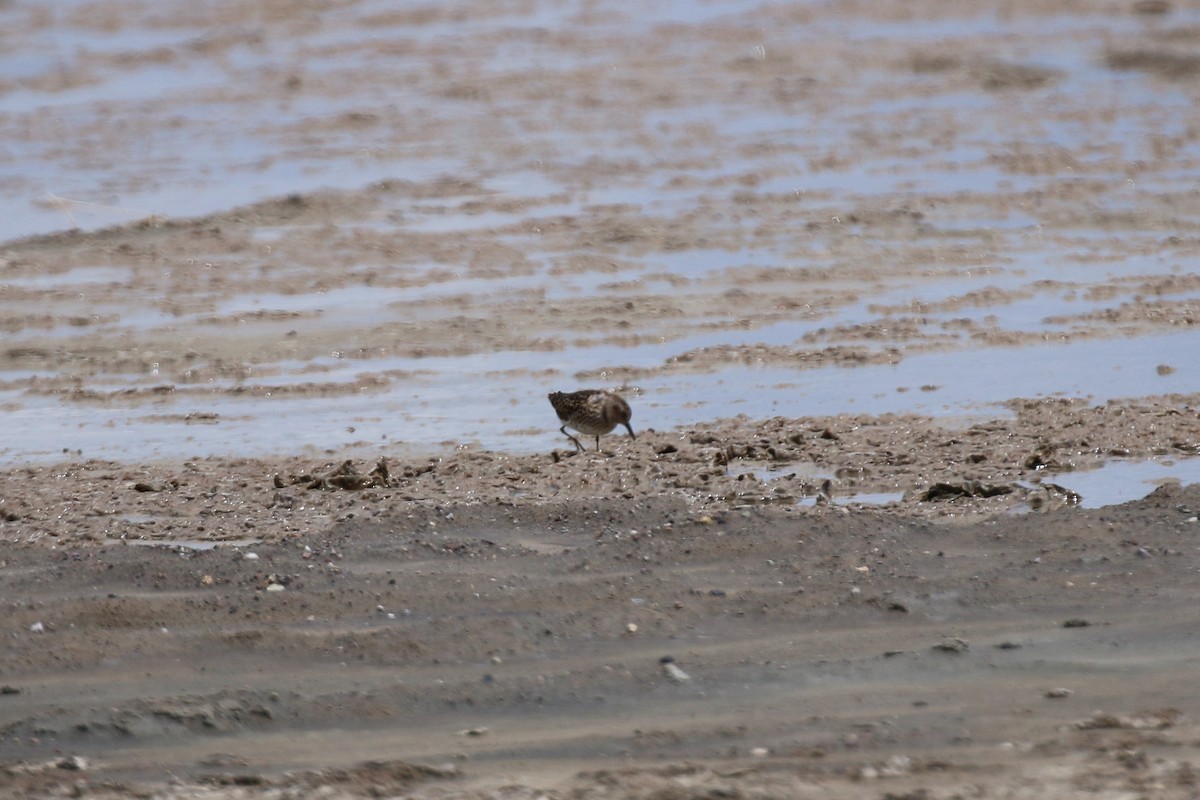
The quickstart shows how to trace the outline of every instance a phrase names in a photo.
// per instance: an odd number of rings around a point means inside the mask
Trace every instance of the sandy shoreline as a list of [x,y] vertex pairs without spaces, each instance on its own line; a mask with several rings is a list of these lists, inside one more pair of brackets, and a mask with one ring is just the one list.
[[[1160,396],[1094,406],[1079,400],[1055,399],[1012,402],[1012,414],[963,427],[927,417],[847,415],[828,418],[729,419],[689,430],[644,430],[637,441],[613,435],[604,438],[604,452],[576,453],[568,440],[553,434],[564,445],[542,455],[510,454],[467,448],[441,456],[407,459],[371,451],[316,459],[309,456],[274,459],[197,458],[175,463],[126,464],[94,460],[4,471],[0,540],[66,546],[120,540],[234,541],[244,538],[279,542],[295,529],[294,508],[305,507],[309,521],[338,519],[349,507],[361,514],[381,514],[397,501],[453,505],[496,501],[514,505],[621,497],[673,497],[701,511],[760,505],[798,506],[813,502],[827,480],[830,498],[852,503],[861,495],[886,496],[889,508],[915,516],[971,517],[1008,510],[1050,510],[1079,504],[1104,505],[1112,498],[1084,496],[1071,488],[1074,477],[1113,462],[1188,459],[1200,448],[1197,397]],[[1125,497],[1138,497],[1152,488],[1122,490]]]
[[[0,608],[0,795],[35,798],[261,800],[395,797],[494,800],[793,798],[1193,798],[1199,778],[1195,580],[1199,565],[1200,375],[1200,193],[1195,3],[802,3],[475,3],[403,8],[387,2],[220,4],[83,0],[51,6],[20,1],[4,5],[0,108],[8,133],[0,187],[12,199],[0,224]],[[632,404],[638,438],[605,436],[603,452],[578,453],[559,433],[547,391],[618,388]]]
[[1157,797],[1186,797],[1193,791],[1197,709],[1190,682],[1196,616],[1189,586],[1200,565],[1195,539],[1200,490],[1165,486],[1144,500],[1093,510],[1061,503],[1021,514],[978,514],[991,500],[960,497],[923,504],[958,507],[957,513],[766,503],[639,489],[634,458],[623,452],[542,461],[537,481],[556,497],[501,497],[503,482],[521,474],[521,461],[492,453],[442,464],[436,495],[408,487],[320,488],[250,477],[247,462],[210,462],[174,474],[100,463],[55,479],[77,485],[84,510],[66,522],[77,531],[19,544],[20,519],[0,523],[9,542],[0,574],[7,642],[0,665],[0,783],[22,796],[251,798],[402,795],[416,797],[644,797],[762,792],[800,797],[953,796],[1007,797],[1015,784],[1058,796],[1114,796],[1151,787]]
[[[602,797],[710,796],[714,792],[814,797],[1007,795],[1014,783],[1068,798],[1153,786],[1157,797],[1186,797],[1192,790],[1196,708],[1187,676],[1196,654],[1190,581],[1200,567],[1200,490],[1167,484],[1140,501],[1087,509],[1069,487],[1074,471],[1102,462],[1190,456],[1196,445],[1196,397],[1160,397],[1096,406],[1062,399],[1013,403],[1013,416],[953,429],[916,416],[725,420],[704,428],[604,438],[604,453],[561,448],[533,456],[474,450],[421,460],[197,459],[174,465],[86,461],[3,472],[0,580],[9,644],[0,663],[0,783],[26,796],[251,798],[402,795],[421,798]],[[858,501],[884,493],[883,507]]]

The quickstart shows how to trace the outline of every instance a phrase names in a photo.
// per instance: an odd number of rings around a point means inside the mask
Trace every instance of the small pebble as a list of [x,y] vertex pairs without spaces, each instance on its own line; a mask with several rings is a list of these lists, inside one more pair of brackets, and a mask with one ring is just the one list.
[[45,625],[39,621],[32,624],[29,629],[31,633],[37,634],[41,634],[45,632]]
[[964,639],[957,637],[947,637],[937,644],[933,646],[933,649],[953,653],[965,653],[969,648],[969,643]]
[[88,763],[87,759],[77,755],[66,757],[57,762],[56,766],[61,769],[76,771],[85,771],[88,767]]
[[1067,688],[1058,687],[1049,690],[1045,692],[1044,697],[1051,699],[1060,699],[1068,697],[1072,695],[1073,691]]
[[487,727],[477,727],[462,730],[457,733],[458,736],[481,737],[487,735],[489,731]]
[[662,669],[665,676],[670,680],[677,683],[683,683],[691,680],[691,676],[689,675],[672,662],[662,664]]
[[244,555],[244,559],[254,561],[259,560],[259,556],[253,552],[249,552]]

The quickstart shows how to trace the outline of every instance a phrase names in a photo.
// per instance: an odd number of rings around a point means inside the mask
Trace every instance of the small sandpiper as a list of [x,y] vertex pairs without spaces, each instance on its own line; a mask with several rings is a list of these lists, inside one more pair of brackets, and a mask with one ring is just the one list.
[[595,436],[597,452],[600,448],[600,436],[610,432],[619,424],[624,425],[632,438],[637,439],[630,425],[631,409],[627,402],[617,394],[606,390],[586,389],[568,393],[554,392],[549,394],[548,398],[563,425],[559,430],[572,441],[580,452],[586,450],[577,438],[566,431],[568,426],[582,434]]

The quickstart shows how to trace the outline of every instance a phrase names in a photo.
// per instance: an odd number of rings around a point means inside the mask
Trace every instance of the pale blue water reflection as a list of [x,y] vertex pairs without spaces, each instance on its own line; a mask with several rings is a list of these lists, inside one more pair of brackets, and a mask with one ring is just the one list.
[[[0,373],[7,428],[0,450],[3,463],[54,459],[64,451],[128,459],[353,447],[389,452],[427,452],[468,443],[525,453],[557,444],[545,391],[652,369],[651,377],[630,379],[638,424],[667,430],[741,412],[752,416],[911,412],[966,418],[1001,414],[1012,397],[1081,396],[1092,400],[1200,390],[1199,333],[1154,329],[1071,342],[1075,324],[1047,319],[1117,308],[1138,290],[1137,279],[1193,273],[1195,219],[1189,199],[1200,176],[1194,84],[1108,68],[1105,48],[1155,31],[1158,23],[1121,10],[999,14],[984,4],[929,21],[868,5],[835,14],[823,3],[776,4],[747,0],[626,4],[543,0],[503,7],[438,5],[415,17],[389,0],[349,3],[337,14],[221,25],[191,13],[170,24],[172,4],[123,3],[119,19],[96,21],[88,0],[3,4],[0,19],[11,32],[0,55],[0,117],[9,131],[0,168],[0,240],[78,227],[86,231],[148,216],[196,217],[279,196],[450,177],[480,192],[394,202],[354,230],[486,239],[522,254],[522,266],[474,273],[453,264],[405,264],[414,286],[345,286],[213,295],[176,312],[165,265],[154,297],[96,301],[95,286],[127,282],[132,269],[78,265],[61,274],[0,276],[0,304],[11,299],[17,319],[41,300],[79,295],[59,307],[76,319],[11,324],[6,347],[64,351],[60,378],[86,372],[88,337],[176,334],[209,320],[280,311],[259,333],[443,317],[442,300],[467,295],[486,316],[490,299],[536,296],[552,302],[605,296],[613,284],[678,280],[678,293],[723,292],[775,270],[827,270],[820,281],[790,283],[791,314],[738,323],[736,294],[702,333],[632,328],[629,345],[607,345],[602,331],[552,332],[545,350],[485,352],[459,357],[403,358],[346,347],[312,359],[243,364],[242,378],[221,377],[122,406],[95,405],[34,387],[28,369]],[[733,362],[694,372],[672,361],[690,350],[743,345],[806,349],[837,345],[899,348],[896,365],[807,367]],[[670,247],[638,249],[617,239],[544,243],[541,231],[557,218],[586,218],[602,206],[633,208],[675,237]],[[853,326],[892,326],[909,316],[953,342],[931,353],[901,341],[854,338]],[[1036,87],[981,88],[978,68],[999,64],[1058,70]],[[144,371],[96,376],[88,388],[113,393],[164,383],[166,376]],[[615,272],[562,269],[562,262],[582,251],[621,262]],[[861,209],[912,213],[910,227],[853,223]],[[271,391],[271,385],[308,381],[348,387],[330,397]],[[252,235],[263,249],[303,230],[271,221]],[[1019,348],[970,339],[979,328],[1035,337]],[[1173,8],[1161,28],[1200,24],[1200,9]],[[729,249],[704,242],[710,224],[737,232]],[[511,211],[470,212],[472,199],[512,199]],[[895,267],[891,257],[906,246],[922,251],[925,263]],[[1183,285],[1164,299],[1200,303],[1196,288]],[[787,194],[769,221],[757,198]],[[227,269],[254,271],[262,259],[248,253]],[[926,53],[948,58],[926,70],[911,63]],[[668,67],[651,73],[635,68],[652,54]],[[1086,293],[1100,280],[1115,283],[1115,295]],[[955,300],[993,290],[1001,293],[979,302]],[[865,48],[887,55],[863,67]],[[784,58],[784,74],[758,73]]]

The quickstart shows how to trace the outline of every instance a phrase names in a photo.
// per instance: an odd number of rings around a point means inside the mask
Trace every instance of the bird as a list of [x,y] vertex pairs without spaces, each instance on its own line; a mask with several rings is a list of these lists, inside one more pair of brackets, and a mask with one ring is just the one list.
[[567,432],[568,426],[582,434],[595,436],[597,452],[600,450],[600,436],[610,432],[619,424],[624,425],[632,438],[636,440],[636,436],[630,424],[631,410],[627,402],[617,394],[607,390],[585,389],[572,392],[551,392],[548,398],[563,426],[559,430],[574,443],[578,451],[582,452],[586,449],[576,437]]

